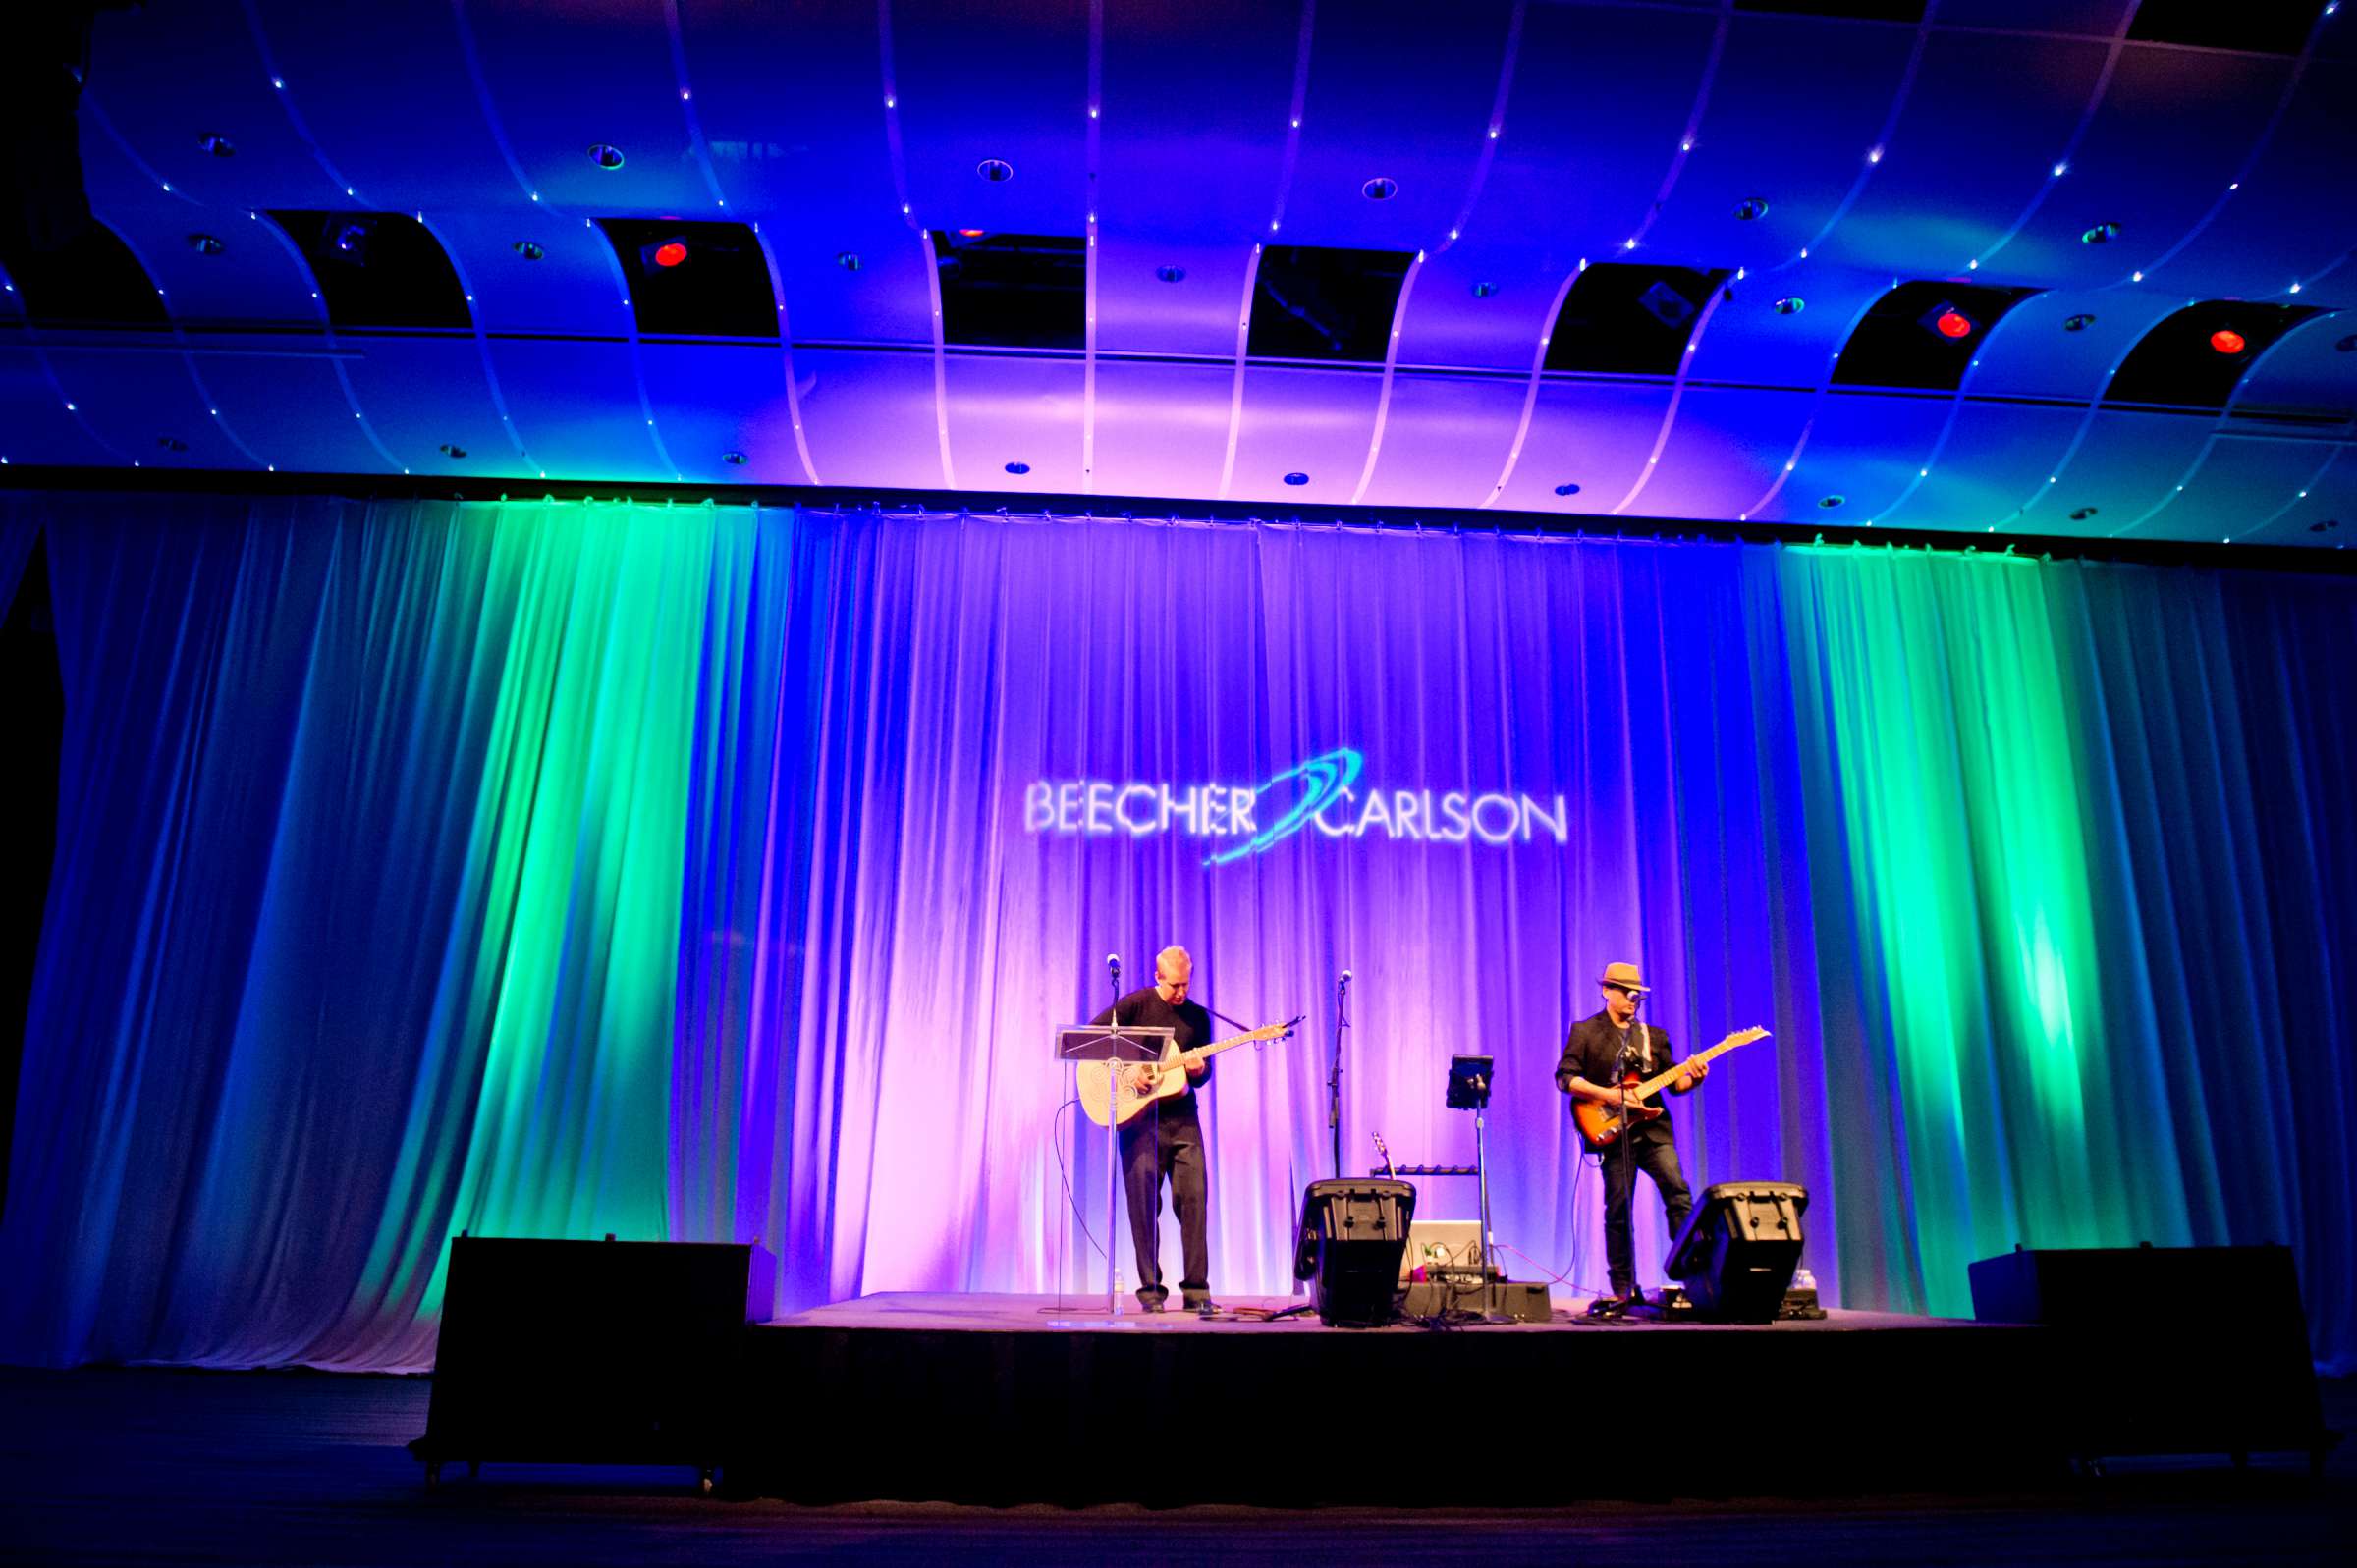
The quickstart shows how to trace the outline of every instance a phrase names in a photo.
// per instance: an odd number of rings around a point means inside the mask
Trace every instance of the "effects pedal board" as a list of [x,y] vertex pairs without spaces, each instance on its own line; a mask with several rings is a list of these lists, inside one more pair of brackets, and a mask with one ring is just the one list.
[[[1480,1312],[1485,1308],[1480,1277],[1469,1272],[1452,1277],[1411,1282],[1407,1287],[1401,1309],[1407,1317],[1432,1317],[1451,1310]],[[1545,1323],[1551,1320],[1552,1306],[1546,1284],[1539,1282],[1492,1281],[1488,1308],[1499,1316],[1525,1323]]]

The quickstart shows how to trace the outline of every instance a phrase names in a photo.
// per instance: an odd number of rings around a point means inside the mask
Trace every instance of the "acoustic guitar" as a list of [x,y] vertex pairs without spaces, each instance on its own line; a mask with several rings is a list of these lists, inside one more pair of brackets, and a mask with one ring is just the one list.
[[1742,1045],[1767,1037],[1771,1031],[1755,1027],[1732,1033],[1709,1049],[1647,1079],[1632,1070],[1623,1080],[1625,1107],[1582,1098],[1572,1099],[1572,1115],[1589,1153],[1600,1153],[1614,1145],[1630,1124],[1653,1120],[1664,1114],[1665,1108],[1649,1102],[1654,1095],[1701,1062],[1706,1063]]
[[1183,1052],[1173,1041],[1158,1063],[1087,1061],[1076,1062],[1079,1096],[1084,1111],[1098,1126],[1125,1124],[1147,1106],[1183,1093],[1188,1085],[1187,1062],[1205,1060],[1215,1054],[1245,1044],[1289,1037],[1305,1015]]

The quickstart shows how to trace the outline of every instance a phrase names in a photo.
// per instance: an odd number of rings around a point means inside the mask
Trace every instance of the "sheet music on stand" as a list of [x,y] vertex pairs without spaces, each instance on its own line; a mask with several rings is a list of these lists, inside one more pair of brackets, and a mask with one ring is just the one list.
[[[1076,1068],[1082,1063],[1105,1063],[1110,1073],[1122,1064],[1159,1062],[1177,1044],[1177,1029],[1167,1026],[1124,1025],[1116,1023],[1068,1026],[1056,1031],[1055,1059]],[[1120,1129],[1110,1114],[1106,1124],[1107,1180],[1105,1252],[1106,1271],[1106,1317],[1119,1316],[1115,1229],[1121,1181],[1118,1141]]]

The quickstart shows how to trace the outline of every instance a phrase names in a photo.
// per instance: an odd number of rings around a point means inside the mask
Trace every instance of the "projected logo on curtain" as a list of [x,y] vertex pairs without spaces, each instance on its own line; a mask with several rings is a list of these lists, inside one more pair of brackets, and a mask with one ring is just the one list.
[[[1082,780],[1036,780],[1024,788],[1024,826],[1030,833],[1064,837],[1150,837],[1173,834],[1233,841],[1212,850],[1204,864],[1218,865],[1260,854],[1308,827],[1331,838],[1363,838],[1378,835],[1391,840],[1449,845],[1476,842],[1501,847],[1549,835],[1557,844],[1567,843],[1567,810],[1563,794],[1552,795],[1552,809],[1527,793],[1358,787],[1364,758],[1352,748],[1338,748],[1297,764],[1255,786]],[[1262,825],[1263,805],[1273,805],[1280,814]]]

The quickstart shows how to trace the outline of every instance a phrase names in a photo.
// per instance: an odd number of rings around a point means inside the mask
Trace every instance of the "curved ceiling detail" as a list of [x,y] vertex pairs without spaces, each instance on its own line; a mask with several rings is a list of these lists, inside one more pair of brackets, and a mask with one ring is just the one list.
[[[955,477],[994,491],[1793,522],[2337,547],[2357,528],[2357,36],[2322,0],[2296,27],[2230,27],[2198,8],[1957,0],[1916,7],[1723,3],[1282,3],[989,8],[944,0],[713,1],[386,0],[360,8],[253,0],[101,15],[78,128],[89,206],[147,300],[96,324],[39,308],[45,278],[0,295],[0,455],[11,463],[634,481],[938,489]],[[2137,386],[2185,326],[2233,302],[2267,307],[2229,381],[2183,400],[2107,397],[2124,365]],[[364,269],[437,264],[438,314],[330,308]]]

